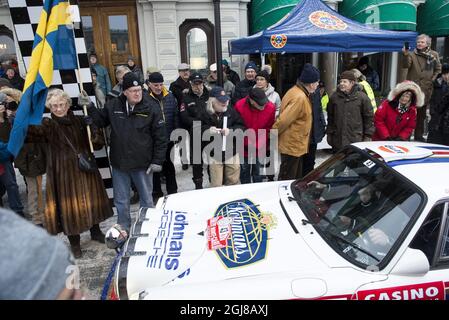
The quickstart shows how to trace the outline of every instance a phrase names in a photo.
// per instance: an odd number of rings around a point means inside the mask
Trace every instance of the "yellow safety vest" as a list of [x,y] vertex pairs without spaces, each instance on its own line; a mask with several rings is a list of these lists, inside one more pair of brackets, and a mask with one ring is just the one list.
[[364,81],[359,82],[361,86],[362,85],[364,89],[364,90],[369,98],[373,107],[373,111],[376,112],[377,108],[377,104],[376,102],[374,93],[371,87],[368,82],[364,80]]
[[327,106],[329,102],[329,95],[326,93],[321,99],[321,103],[323,111],[326,111],[327,110]]

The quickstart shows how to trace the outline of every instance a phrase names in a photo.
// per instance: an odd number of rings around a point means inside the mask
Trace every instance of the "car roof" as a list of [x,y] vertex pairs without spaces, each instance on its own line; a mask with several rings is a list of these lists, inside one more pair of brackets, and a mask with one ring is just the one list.
[[449,146],[419,142],[383,141],[376,141],[374,142],[365,142],[355,143],[352,145],[362,150],[369,150],[386,163],[390,167],[416,184],[428,194],[440,198],[449,196]]

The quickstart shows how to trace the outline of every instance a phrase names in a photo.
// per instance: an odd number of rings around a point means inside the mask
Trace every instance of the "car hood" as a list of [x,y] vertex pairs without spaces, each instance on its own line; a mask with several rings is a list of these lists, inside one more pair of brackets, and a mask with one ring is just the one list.
[[117,271],[118,287],[120,298],[129,297],[146,289],[168,285],[194,284],[261,275],[285,273],[302,269],[319,270],[328,268],[314,253],[307,244],[295,223],[304,217],[295,202],[285,204],[290,206],[288,215],[283,203],[288,201],[291,182],[274,182],[229,187],[213,188],[176,194],[168,196],[153,209],[143,209],[131,231],[131,236],[124,248],[125,252]]

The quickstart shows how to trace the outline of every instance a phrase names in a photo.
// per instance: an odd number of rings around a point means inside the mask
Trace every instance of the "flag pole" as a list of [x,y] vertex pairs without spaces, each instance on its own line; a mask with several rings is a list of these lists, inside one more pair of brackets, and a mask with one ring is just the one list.
[[[81,92],[85,91],[84,90],[83,83],[80,70],[80,65],[78,56],[77,52],[76,52],[75,52],[76,58],[77,67],[76,71],[79,81]],[[92,137],[90,125],[86,126],[88,136],[88,140],[91,153],[92,153],[93,155],[94,151],[91,135]],[[75,28],[74,23],[73,12],[70,12],[70,14],[72,25],[72,30],[75,41]],[[88,114],[86,105],[83,105],[83,112],[86,117]],[[79,17],[79,22],[81,22],[80,16],[79,12],[74,13],[78,16],[75,17]],[[75,50],[76,51],[76,43],[75,45]],[[75,8],[78,8],[77,4]]]

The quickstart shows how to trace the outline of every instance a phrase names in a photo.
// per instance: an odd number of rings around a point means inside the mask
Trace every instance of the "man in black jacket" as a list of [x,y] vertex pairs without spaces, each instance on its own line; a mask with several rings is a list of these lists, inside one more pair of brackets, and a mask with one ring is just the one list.
[[430,101],[430,111],[431,119],[429,123],[429,134],[427,140],[430,143],[435,143],[448,145],[449,139],[448,135],[449,131],[448,123],[449,119],[449,114],[447,102],[449,101],[449,64],[445,63],[442,66],[442,71],[433,84],[433,92]]
[[178,67],[178,70],[179,76],[175,81],[170,84],[169,91],[171,91],[176,98],[178,102],[178,107],[181,105],[183,93],[189,90],[190,89],[190,85],[189,80],[191,74],[189,65],[185,63],[181,63]]
[[[190,69],[190,65],[185,63],[178,64],[178,69],[179,77],[175,81],[171,83],[169,89],[173,94],[176,98],[178,105],[178,109],[180,107],[184,93],[188,92],[190,88],[190,84],[189,80],[191,73]],[[188,164],[184,163],[183,162],[182,167],[183,171],[188,169]],[[180,149],[180,155],[182,159],[182,152]]]
[[240,78],[238,74],[233,70],[231,69],[227,60],[223,58],[222,63],[224,70],[229,81],[230,81],[235,85],[236,85],[240,82]]
[[235,87],[234,94],[232,97],[232,105],[235,105],[236,102],[241,99],[247,96],[248,96],[250,90],[256,83],[257,67],[255,63],[251,61],[245,66],[245,79],[239,82]]
[[152,191],[153,187],[153,173],[161,171],[165,158],[167,143],[165,123],[160,108],[155,108],[150,105],[148,95],[143,95],[142,84],[137,76],[133,73],[126,73],[123,78],[123,92],[119,97],[111,99],[101,111],[92,106],[88,109],[95,124],[99,127],[111,126],[111,147],[110,158],[111,162],[114,194],[114,203],[118,213],[118,224],[129,231],[131,225],[130,208],[130,184],[132,179],[140,196],[140,207],[153,207]]
[[201,125],[195,127],[200,134],[199,140],[195,145],[198,143],[201,148],[200,152],[195,154],[193,147],[194,133],[193,135],[194,127],[194,122],[199,122],[201,113],[205,112],[207,100],[209,99],[209,92],[204,86],[204,80],[200,73],[193,73],[190,78],[191,89],[187,93],[183,95],[183,100],[180,106],[180,117],[182,126],[189,131],[190,139],[190,163],[192,164],[193,172],[193,180],[196,189],[202,189],[203,179],[203,165],[202,156],[203,145],[201,141]]
[[161,185],[161,174],[166,178],[166,184],[167,194],[172,194],[177,193],[178,186],[176,180],[176,173],[174,165],[171,159],[171,151],[174,146],[174,142],[170,140],[171,132],[179,127],[179,118],[178,103],[173,93],[167,90],[163,84],[164,80],[162,74],[158,72],[150,73],[147,84],[149,88],[148,95],[150,97],[149,101],[153,108],[159,108],[162,112],[165,123],[166,129],[167,148],[165,160],[163,164],[163,169],[161,173],[154,173],[153,178],[153,198],[156,203],[158,198],[163,196]]
[[321,81],[319,86],[315,92],[309,96],[312,106],[312,128],[309,143],[309,149],[308,153],[303,156],[302,176],[304,176],[314,169],[316,156],[317,146],[322,140],[325,135],[326,125],[326,121],[322,110],[320,88],[321,90]]

